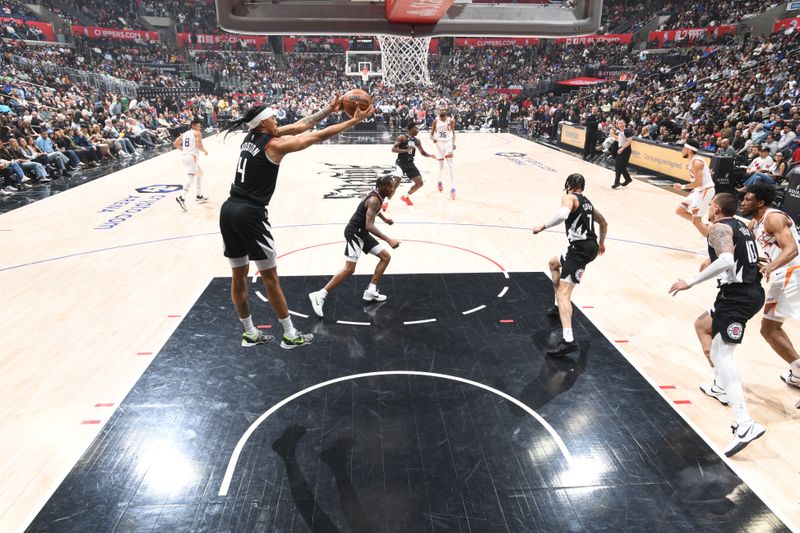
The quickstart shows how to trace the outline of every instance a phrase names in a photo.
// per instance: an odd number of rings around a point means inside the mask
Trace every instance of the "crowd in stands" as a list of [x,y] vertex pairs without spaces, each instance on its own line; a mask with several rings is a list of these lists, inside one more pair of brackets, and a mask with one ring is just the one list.
[[26,8],[23,4],[15,0],[0,0],[0,17],[12,18],[24,20],[30,20],[34,21],[39,19],[38,18],[35,13]]
[[215,4],[213,0],[168,0],[164,1],[150,0],[137,0],[140,4],[142,14],[151,16],[170,17],[177,23],[177,32],[186,32],[204,34],[216,34],[222,32],[217,25]]
[[[602,25],[598,33],[602,34],[611,33],[619,33],[620,29],[626,32],[635,32],[650,20],[654,11],[653,2],[645,0],[615,0],[617,1],[604,2],[601,20]],[[629,21],[632,21],[630,25],[626,25],[622,28],[619,27]]]
[[658,13],[662,15],[670,15],[669,19],[664,22],[659,29],[697,28],[732,24],[736,24],[746,19],[759,14],[781,3],[774,0],[764,2],[759,0],[702,0],[698,2],[685,0],[672,0],[664,5]]

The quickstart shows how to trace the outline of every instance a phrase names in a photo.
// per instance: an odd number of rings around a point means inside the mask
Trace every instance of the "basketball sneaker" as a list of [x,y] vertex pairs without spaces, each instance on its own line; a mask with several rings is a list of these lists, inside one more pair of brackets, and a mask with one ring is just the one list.
[[312,307],[317,316],[321,318],[323,317],[323,307],[325,299],[321,294],[322,293],[318,292],[313,292],[308,295],[311,302]]
[[780,374],[781,381],[784,381],[788,385],[800,388],[800,377],[795,376],[791,370]]
[[209,201],[211,199],[208,197],[200,195],[196,196],[196,202],[199,203],[205,203]]
[[439,192],[443,192],[443,185],[441,181],[440,180],[437,184],[437,187]]
[[450,192],[450,196],[452,200],[455,200],[456,196],[456,192],[455,188],[452,188]]
[[731,428],[735,439],[728,445],[724,451],[725,457],[731,457],[745,448],[748,444],[764,435],[766,429],[756,422],[752,420],[743,424],[732,424]]
[[699,385],[700,390],[705,394],[710,397],[717,399],[721,404],[726,406],[730,404],[730,401],[725,390],[714,382],[713,384],[703,384]]
[[260,331],[251,334],[243,331],[241,346],[244,347],[251,347],[265,343],[274,340],[274,336],[265,334]]
[[410,206],[412,206],[414,205],[410,197],[406,196],[401,196],[401,200],[405,203]]
[[382,209],[385,213],[387,211],[389,206],[388,202],[384,202],[382,205]]
[[182,196],[178,196],[177,198],[176,196],[176,201],[183,211],[186,212],[188,211],[186,205],[185,200]]
[[295,338],[288,337],[287,334],[283,336],[280,346],[284,349],[294,349],[294,348],[307,345],[311,343],[313,339],[313,334],[303,334],[297,330]]
[[380,294],[378,290],[372,291],[369,288],[364,291],[363,296],[363,301],[374,302],[382,302],[387,300],[387,295]]
[[557,345],[549,347],[546,351],[547,355],[555,357],[560,357],[575,351],[578,350],[578,343],[574,340],[570,342],[565,341],[562,336],[560,341]]

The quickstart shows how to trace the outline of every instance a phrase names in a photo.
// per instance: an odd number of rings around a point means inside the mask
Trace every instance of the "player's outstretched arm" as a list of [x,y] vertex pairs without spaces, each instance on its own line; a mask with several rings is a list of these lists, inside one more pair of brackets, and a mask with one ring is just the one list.
[[336,92],[331,102],[323,109],[309,116],[303,118],[292,124],[283,126],[278,128],[279,135],[296,135],[304,132],[310,129],[333,113],[341,110],[341,98]]
[[417,148],[423,156],[432,158],[435,157],[434,155],[426,152],[422,146],[422,143],[418,141],[416,144]]
[[304,133],[300,135],[291,135],[276,137],[271,141],[268,148],[270,154],[274,153],[280,158],[288,153],[300,151],[312,145],[330,138],[353,127],[365,119],[373,113],[374,109],[371,106],[369,110],[357,110],[352,118],[344,122],[329,126],[321,130]]
[[670,287],[669,294],[675,295],[682,290],[686,290],[697,284],[716,277],[734,266],[734,262],[733,253],[734,249],[733,240],[733,231],[731,227],[725,224],[715,223],[710,226],[708,240],[710,245],[715,251],[718,258],[714,261],[698,274],[689,280],[684,280],[680,279]]
[[786,265],[798,256],[798,245],[793,237],[790,226],[791,222],[789,218],[779,213],[774,212],[767,215],[764,223],[764,227],[766,232],[775,236],[777,244],[781,249],[779,256],[770,262],[761,265],[761,271],[768,280],[771,273],[780,268]]
[[538,234],[546,229],[557,225],[565,221],[568,217],[570,213],[574,210],[577,199],[573,194],[564,194],[562,198],[560,207],[549,221],[532,229],[534,234]]

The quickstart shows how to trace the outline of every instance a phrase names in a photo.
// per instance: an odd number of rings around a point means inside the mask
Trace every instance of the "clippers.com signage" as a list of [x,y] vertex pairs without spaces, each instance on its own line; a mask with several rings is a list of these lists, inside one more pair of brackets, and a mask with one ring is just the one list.
[[538,45],[541,39],[533,37],[534,38],[455,38],[454,43],[456,47],[473,47],[477,48],[492,47],[526,46],[533,45]]
[[[210,35],[204,34],[194,34],[196,39],[196,44],[195,48],[215,48],[221,45],[226,45],[244,43],[250,48],[260,49],[267,44],[267,36],[261,36],[240,35],[228,34]],[[183,47],[192,43],[192,33],[177,33],[179,46]]]
[[609,43],[628,44],[632,42],[633,35],[631,32],[626,34],[616,34],[592,35],[577,37],[567,37],[555,39],[557,44],[577,45],[581,45],[599,43]]
[[781,19],[776,21],[773,27],[773,33],[784,31],[791,29],[796,31],[800,25],[800,17],[795,17],[793,18],[789,18]]
[[719,26],[700,28],[693,28],[672,30],[651,32],[649,35],[649,41],[658,41],[660,47],[666,42],[670,42],[693,41],[706,36],[713,38],[717,38],[724,35],[736,33],[736,25],[723,25]]
[[41,31],[47,41],[55,42],[55,36],[52,24],[34,21],[24,21],[20,19],[0,17],[0,22],[11,22],[20,27],[26,26],[36,28]]
[[126,40],[159,41],[159,36],[158,32],[152,31],[147,31],[124,29],[120,29],[100,27],[73,25],[71,26],[72,34],[77,36],[82,35],[91,38],[101,38],[119,40]]

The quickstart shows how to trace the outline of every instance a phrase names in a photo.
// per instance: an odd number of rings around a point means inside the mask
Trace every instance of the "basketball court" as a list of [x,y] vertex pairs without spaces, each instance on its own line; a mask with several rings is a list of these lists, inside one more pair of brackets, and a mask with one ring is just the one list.
[[[392,136],[347,132],[337,144],[318,145],[285,158],[269,212],[279,255],[278,270],[297,329],[317,335],[312,346],[285,352],[275,342],[249,349],[239,347],[241,329],[229,296],[230,273],[218,229],[218,208],[227,196],[242,135],[206,138],[204,193],[213,201],[181,211],[174,199],[184,174],[177,150],[1,215],[4,356],[1,369],[0,531],[122,531],[557,531],[645,529],[783,531],[800,524],[798,459],[791,449],[800,438],[798,393],[778,380],[784,365],[761,338],[754,318],[736,356],[753,416],[767,427],[767,434],[731,460],[719,456],[730,437],[731,412],[697,389],[712,378],[693,331],[693,320],[713,302],[715,287],[709,282],[673,298],[666,293],[671,283],[698,270],[703,239],[674,212],[679,196],[643,181],[612,191],[613,172],[509,134],[458,133],[455,159],[458,199],[436,191],[436,161],[416,157],[426,183],[408,207],[396,195],[387,213],[396,223],[381,230],[400,241],[381,287],[387,302],[367,305],[360,297],[376,259],[361,258],[356,276],[328,296],[325,319],[315,318],[307,296],[342,266],[344,225],[377,176],[393,170]],[[564,359],[547,358],[542,351],[554,324],[543,313],[554,297],[545,271],[548,259],[563,250],[566,239],[560,226],[535,237],[530,230],[556,210],[566,174],[584,173],[589,197],[610,223],[607,253],[590,265],[574,296],[579,353]],[[259,279],[249,287],[255,323],[268,332],[281,331]],[[800,330],[788,323],[791,338]]]

